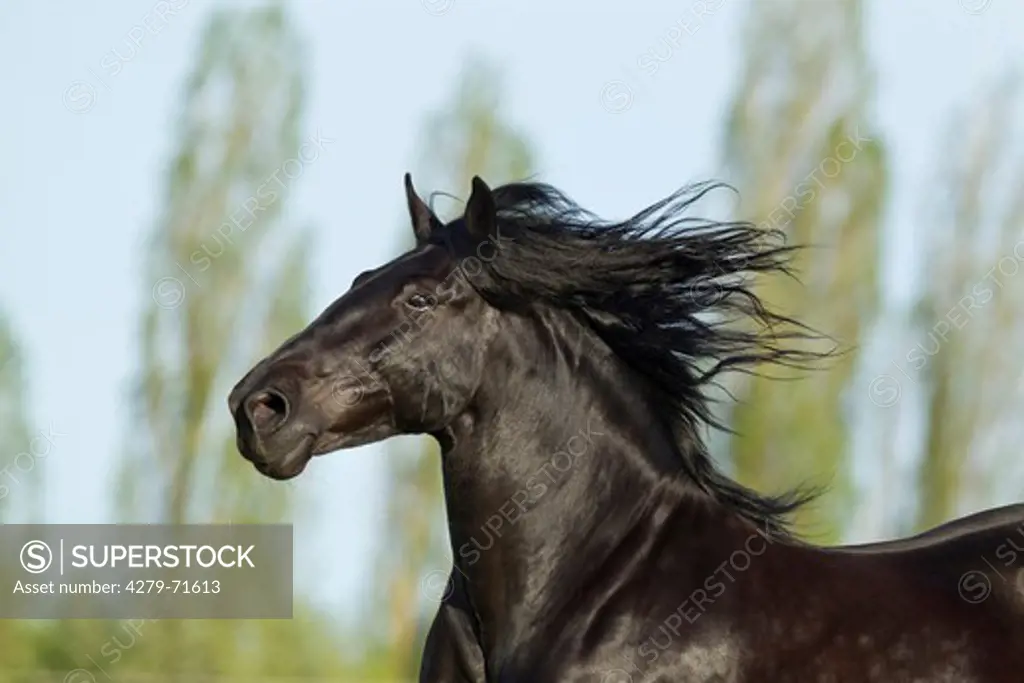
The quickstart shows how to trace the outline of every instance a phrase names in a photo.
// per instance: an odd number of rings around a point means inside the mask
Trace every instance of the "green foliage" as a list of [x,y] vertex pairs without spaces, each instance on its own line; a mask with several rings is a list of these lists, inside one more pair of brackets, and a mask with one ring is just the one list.
[[[14,523],[32,521],[34,509],[40,499],[41,469],[32,448],[33,435],[26,409],[26,383],[22,351],[7,317],[0,310],[0,445],[0,469],[3,473],[0,482],[0,523]],[[0,671],[26,668],[32,665],[33,653],[32,642],[34,633],[22,623],[0,619],[0,642],[5,644],[0,650]]]
[[[146,304],[140,326],[142,355],[135,416],[118,480],[122,520],[176,523],[221,521],[254,522],[288,521],[294,514],[289,485],[277,485],[255,474],[235,450],[233,434],[223,401],[232,383],[275,344],[299,330],[307,320],[309,238],[304,232],[284,229],[281,211],[302,171],[296,171],[299,155],[303,84],[300,42],[279,6],[252,10],[226,10],[215,13],[206,29],[194,70],[186,83],[177,151],[168,171],[164,211],[151,232],[143,283]],[[64,621],[19,631],[27,648],[9,647],[19,640],[5,637],[5,651],[22,659],[6,668],[55,671],[55,681],[74,668],[113,670],[118,681],[157,674],[162,681],[221,675],[245,679],[302,677],[326,679],[361,675],[363,666],[337,650],[346,635],[335,620],[314,611],[297,594],[294,620],[281,621]],[[316,163],[307,150],[301,164]],[[17,363],[9,363],[5,373],[17,372]]]
[[[753,5],[747,24],[747,49],[741,81],[733,103],[726,141],[727,161],[745,203],[740,213],[767,227],[785,230],[791,243],[813,246],[797,257],[794,267],[802,282],[782,277],[765,280],[757,290],[767,303],[832,337],[847,349],[856,347],[878,309],[877,265],[881,215],[886,193],[887,169],[885,152],[863,109],[873,90],[860,33],[862,4],[853,0],[819,3],[784,0]],[[849,418],[842,399],[855,367],[856,353],[846,353],[817,373],[772,370],[771,377],[737,378],[731,389],[741,401],[732,414],[732,425],[739,435],[731,441],[729,452],[738,480],[761,491],[779,491],[801,481],[829,485],[829,492],[796,520],[805,533],[822,542],[839,540],[853,500],[847,459]]]
[[224,418],[223,398],[232,381],[266,349],[266,339],[281,339],[298,330],[304,317],[305,264],[293,262],[305,254],[304,248],[291,246],[286,260],[274,267],[284,275],[268,282],[258,276],[268,244],[282,229],[280,216],[296,178],[294,170],[285,176],[284,163],[298,156],[303,87],[300,44],[279,7],[249,11],[224,10],[213,15],[203,38],[197,64],[187,83],[178,135],[179,147],[168,173],[165,211],[151,235],[145,285],[153,290],[141,324],[143,355],[138,394],[138,421],[121,471],[122,515],[131,520],[152,519],[177,523],[223,518],[225,500],[239,499],[239,486],[279,516],[287,489],[250,476],[241,482],[230,474],[246,470],[240,458],[200,457],[223,452],[231,439]]
[[1024,296],[1018,282],[1023,253],[1020,237],[1024,232],[1024,160],[1019,153],[1021,109],[1024,105],[1020,79],[1013,76],[998,83],[953,119],[935,166],[940,170],[934,215],[928,216],[927,262],[929,271],[943,275],[927,279],[918,307],[918,337],[912,362],[928,389],[926,444],[918,472],[919,504],[915,522],[917,529],[926,529],[982,506],[1020,500],[1017,486],[1000,488],[1000,483],[1011,483],[1022,473],[1017,467],[1019,445],[1018,428],[1024,375],[1006,369],[1020,367],[1019,350],[1024,343]]
[[[493,187],[508,182],[525,179],[533,169],[533,155],[526,137],[501,116],[503,79],[496,67],[479,59],[472,59],[464,67],[456,90],[447,106],[429,118],[424,129],[422,149],[420,153],[422,173],[416,184],[464,196],[468,191],[469,183],[473,175],[480,175]],[[462,212],[456,207],[454,214],[440,214],[442,219],[452,218]],[[404,234],[412,235],[408,228]]]
[[25,407],[27,392],[22,351],[6,318],[0,310],[0,441],[3,445],[0,455],[0,470],[3,474],[0,478],[0,521],[7,523],[30,520],[34,506],[38,503],[41,483],[41,462],[35,456],[43,453],[43,444],[37,440],[38,448],[34,448],[32,433]]

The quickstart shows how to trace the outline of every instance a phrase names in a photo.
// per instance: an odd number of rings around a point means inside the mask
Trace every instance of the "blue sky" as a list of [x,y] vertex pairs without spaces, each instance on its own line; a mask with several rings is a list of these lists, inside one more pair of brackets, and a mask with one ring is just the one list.
[[[740,23],[748,0],[718,0],[713,14],[694,20],[691,1],[629,3],[525,0],[396,0],[374,3],[337,0],[295,0],[289,4],[308,51],[309,97],[305,129],[336,139],[303,174],[290,197],[289,218],[316,226],[313,305],[318,311],[347,288],[355,274],[391,256],[403,211],[402,174],[413,167],[422,120],[447,99],[464,58],[474,53],[493,59],[506,73],[506,117],[526,132],[536,147],[540,177],[565,189],[584,205],[609,216],[628,215],[686,182],[718,175],[723,119],[739,62]],[[127,396],[136,361],[136,320],[152,284],[142,281],[141,246],[159,208],[182,84],[213,1],[190,0],[154,34],[146,33],[137,54],[112,78],[100,63],[112,49],[123,47],[157,3],[150,0],[106,0],[99,2],[5,0],[0,7],[0,62],[5,70],[0,147],[9,163],[0,169],[0,299],[25,347],[29,376],[28,404],[37,427],[57,433],[45,463],[48,522],[107,522],[112,467],[127,434]],[[879,87],[873,113],[890,149],[894,169],[885,278],[890,298],[905,300],[914,281],[913,242],[922,208],[929,198],[930,165],[953,106],[964,104],[1024,55],[1024,5],[1006,0],[870,1],[866,33]],[[327,603],[351,606],[365,591],[370,555],[382,517],[382,449],[374,445],[320,459],[294,484],[314,508],[297,526],[298,571],[320,568],[319,578],[306,588]],[[680,20],[688,26],[669,60],[650,76],[637,59],[669,34],[679,35]],[[92,88],[93,105],[82,112],[81,87]],[[468,188],[420,188],[465,193]],[[0,453],[0,468],[15,454]]]

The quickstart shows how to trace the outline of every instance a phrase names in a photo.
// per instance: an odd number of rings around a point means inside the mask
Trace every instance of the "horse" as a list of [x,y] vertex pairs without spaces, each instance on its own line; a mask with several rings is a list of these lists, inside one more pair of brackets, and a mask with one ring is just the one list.
[[453,565],[424,645],[418,680],[425,683],[834,682],[1003,682],[1024,677],[1024,572],[1016,561],[1024,528],[1024,505],[983,512],[908,539],[848,547],[820,547],[798,537],[791,516],[819,492],[807,486],[769,497],[728,478],[708,453],[706,429],[717,424],[711,393],[726,372],[755,372],[771,366],[812,367],[829,353],[807,342],[815,331],[767,306],[754,289],[759,277],[792,271],[793,249],[782,233],[742,221],[716,221],[692,216],[694,203],[719,185],[689,185],[623,221],[602,220],[547,183],[518,181],[492,189],[476,176],[462,215],[446,223],[419,197],[407,173],[404,190],[417,246],[410,251],[355,278],[350,289],[241,379],[227,397],[240,452],[262,475],[283,481],[301,474],[314,457],[403,434],[430,434],[439,444]]

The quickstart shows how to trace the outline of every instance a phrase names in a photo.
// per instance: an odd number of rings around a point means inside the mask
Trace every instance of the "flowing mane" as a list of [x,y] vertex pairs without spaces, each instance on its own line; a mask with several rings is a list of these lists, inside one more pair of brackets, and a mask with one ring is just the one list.
[[[472,279],[473,286],[495,305],[519,309],[540,302],[568,311],[592,328],[619,358],[648,381],[662,408],[661,418],[678,435],[685,458],[681,468],[694,484],[736,513],[773,532],[788,534],[787,515],[816,496],[816,490],[800,488],[778,495],[764,497],[729,479],[714,466],[699,430],[702,424],[728,430],[712,414],[706,389],[727,370],[756,374],[756,367],[765,363],[804,368],[832,353],[801,349],[799,342],[822,336],[795,320],[768,309],[753,289],[753,275],[776,272],[792,276],[788,263],[797,246],[787,246],[782,231],[762,229],[749,222],[718,222],[686,215],[691,206],[724,184],[708,183],[686,187],[622,222],[603,221],[548,184],[515,182],[493,190],[500,234],[497,255],[483,264],[486,277]],[[430,238],[453,248],[463,233],[458,220]]]

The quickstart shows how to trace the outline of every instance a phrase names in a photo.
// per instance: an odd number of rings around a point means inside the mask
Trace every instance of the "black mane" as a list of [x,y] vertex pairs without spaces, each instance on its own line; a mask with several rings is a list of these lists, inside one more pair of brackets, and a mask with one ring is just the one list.
[[[715,182],[686,187],[622,222],[603,221],[554,188],[542,183],[512,183],[493,190],[500,232],[498,256],[483,262],[487,277],[472,279],[481,294],[499,306],[520,307],[540,302],[569,311],[591,327],[624,362],[649,381],[663,410],[662,419],[678,434],[684,453],[683,471],[693,483],[728,508],[770,531],[788,534],[787,516],[817,495],[814,490],[798,488],[777,496],[762,496],[736,483],[717,470],[700,435],[701,424],[728,429],[713,417],[706,390],[723,371],[732,370],[754,374],[754,367],[766,363],[803,368],[832,353],[811,350],[799,343],[822,336],[799,322],[768,309],[753,290],[753,276],[762,273],[792,274],[787,264],[797,247],[785,245],[782,231],[762,229],[748,222],[718,222],[684,215],[688,209],[715,189],[728,187]],[[449,242],[459,230],[454,223],[442,238]]]

